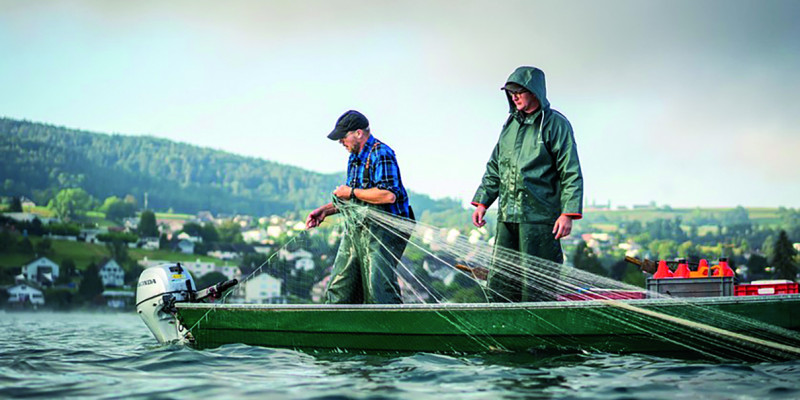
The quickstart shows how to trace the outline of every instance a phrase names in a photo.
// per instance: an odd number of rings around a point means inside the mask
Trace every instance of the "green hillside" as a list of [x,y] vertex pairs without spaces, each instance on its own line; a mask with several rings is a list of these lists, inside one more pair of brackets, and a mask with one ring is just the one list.
[[[240,156],[224,152],[147,136],[130,136],[95,133],[21,120],[0,118],[0,179],[3,195],[25,195],[39,204],[46,204],[61,188],[80,187],[100,201],[109,196],[123,197],[129,194],[141,201],[147,191],[149,208],[161,211],[171,210],[193,214],[203,209],[216,213],[238,213],[254,215],[283,214],[290,211],[308,210],[318,206],[335,187],[343,181],[343,174],[321,174],[261,159]],[[461,208],[456,200],[433,200],[424,195],[411,194],[417,212]]]

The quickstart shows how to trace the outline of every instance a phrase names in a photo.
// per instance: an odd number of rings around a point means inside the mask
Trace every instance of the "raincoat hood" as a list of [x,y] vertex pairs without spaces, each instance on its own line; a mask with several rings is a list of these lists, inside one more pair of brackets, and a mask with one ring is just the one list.
[[552,226],[562,214],[578,220],[582,215],[583,181],[572,126],[564,115],[551,108],[546,96],[545,77],[542,71],[533,67],[520,67],[510,75],[507,81],[526,88],[537,97],[541,107],[529,115],[519,112],[509,97],[510,114],[504,124],[497,143],[488,162],[482,182],[471,202],[488,208],[499,197],[498,222],[548,224]]
[[[516,69],[508,78],[506,83],[514,83],[524,87],[536,96],[540,104],[541,110],[546,110],[550,108],[550,104],[546,96],[545,75],[543,71],[535,67],[523,66]],[[510,96],[507,92],[506,95],[509,105],[509,112],[513,114],[517,111],[516,107]]]

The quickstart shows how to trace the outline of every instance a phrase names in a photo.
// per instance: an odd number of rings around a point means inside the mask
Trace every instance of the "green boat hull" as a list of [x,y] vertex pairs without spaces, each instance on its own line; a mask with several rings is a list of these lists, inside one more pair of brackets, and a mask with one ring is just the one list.
[[[494,351],[572,352],[583,351],[656,353],[681,353],[699,342],[699,349],[709,350],[709,346],[730,346],[731,341],[739,341],[726,333],[751,335],[754,326],[777,327],[800,332],[800,295],[775,296],[728,297],[685,299],[590,301],[503,304],[365,305],[277,305],[179,304],[177,316],[182,325],[190,329],[195,348],[208,348],[234,343],[280,348],[392,352],[433,352],[456,353]],[[723,327],[724,333],[715,332],[714,327]]]

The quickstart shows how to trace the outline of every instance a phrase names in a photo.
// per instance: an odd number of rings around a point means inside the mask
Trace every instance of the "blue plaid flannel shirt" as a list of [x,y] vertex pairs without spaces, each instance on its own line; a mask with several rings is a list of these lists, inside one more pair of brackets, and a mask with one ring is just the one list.
[[[394,151],[387,145],[376,140],[374,136],[370,136],[359,153],[350,155],[347,172],[347,186],[360,189],[377,188],[390,191],[396,195],[396,201],[391,204],[385,204],[376,206],[387,212],[409,218],[409,203],[407,193],[402,183],[400,172]],[[365,175],[366,161],[369,156],[369,171]]]

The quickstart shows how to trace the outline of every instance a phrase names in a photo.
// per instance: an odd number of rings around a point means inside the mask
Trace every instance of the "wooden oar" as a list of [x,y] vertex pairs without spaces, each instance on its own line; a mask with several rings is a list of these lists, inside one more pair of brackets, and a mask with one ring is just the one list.
[[[624,260],[629,263],[636,265],[640,267],[642,271],[647,272],[653,274],[657,271],[657,267],[658,263],[655,261],[647,259],[639,260],[638,258],[626,256]],[[673,270],[677,267],[678,263],[677,261],[666,261],[668,266]],[[697,267],[699,263],[687,263],[688,265]]]
[[642,271],[647,272],[651,274],[655,273],[657,269],[657,264],[649,259],[639,260],[638,258],[627,256],[625,256],[625,261],[629,263],[633,264],[639,267]]
[[481,267],[470,267],[465,265],[459,264],[455,264],[455,268],[462,271],[470,274],[474,278],[478,280],[486,280],[488,275],[488,269]]

